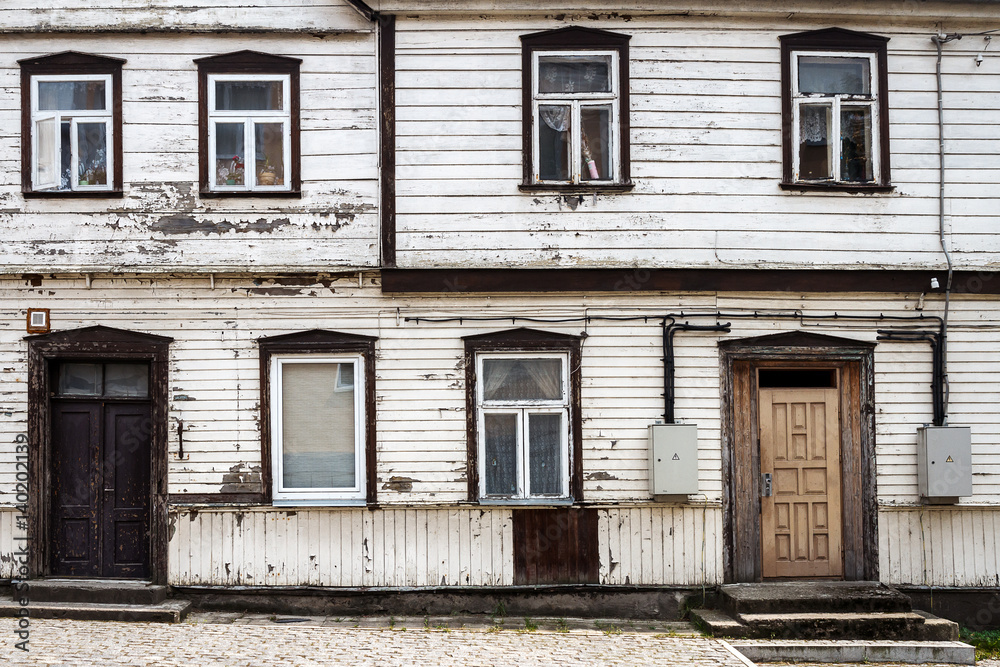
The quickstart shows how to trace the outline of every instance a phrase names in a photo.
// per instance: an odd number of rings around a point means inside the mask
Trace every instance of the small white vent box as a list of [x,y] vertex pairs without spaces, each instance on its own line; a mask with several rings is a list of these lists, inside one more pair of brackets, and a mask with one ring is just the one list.
[[917,473],[918,487],[921,497],[932,502],[936,501],[940,502],[972,495],[971,454],[971,432],[969,427],[941,426],[917,428]]
[[653,495],[689,495],[698,493],[698,445],[697,426],[692,424],[657,424],[649,426],[649,468],[650,490]]

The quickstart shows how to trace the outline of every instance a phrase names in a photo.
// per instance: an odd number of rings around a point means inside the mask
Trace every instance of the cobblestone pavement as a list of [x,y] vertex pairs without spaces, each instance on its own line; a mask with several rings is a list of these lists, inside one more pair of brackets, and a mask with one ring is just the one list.
[[[722,642],[697,635],[688,624],[645,621],[562,619],[421,617],[399,618],[296,617],[210,612],[192,614],[185,623],[167,624],[31,619],[29,653],[15,649],[15,619],[0,618],[0,665],[60,667],[252,667],[334,665],[506,666],[553,665],[705,666],[744,667],[749,664],[730,652]],[[980,667],[1000,667],[1000,662],[980,662]],[[799,665],[795,667],[830,667]]]

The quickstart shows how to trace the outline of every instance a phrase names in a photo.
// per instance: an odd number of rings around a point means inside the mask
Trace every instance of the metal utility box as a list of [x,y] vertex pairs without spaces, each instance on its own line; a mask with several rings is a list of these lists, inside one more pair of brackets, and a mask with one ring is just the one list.
[[698,482],[698,447],[697,426],[688,424],[657,424],[649,426],[649,468],[650,490],[653,495],[687,495],[699,493]]
[[917,471],[918,487],[921,497],[931,502],[946,502],[950,499],[972,495],[971,454],[971,432],[969,427],[941,426],[918,428],[917,459]]

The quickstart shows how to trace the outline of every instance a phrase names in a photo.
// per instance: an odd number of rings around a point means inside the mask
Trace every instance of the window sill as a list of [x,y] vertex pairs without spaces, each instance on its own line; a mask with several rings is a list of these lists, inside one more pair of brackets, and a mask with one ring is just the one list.
[[522,183],[517,187],[524,192],[549,192],[561,194],[586,194],[609,193],[622,193],[631,191],[634,187],[634,183],[630,181],[625,183],[615,184],[587,185],[588,184],[548,184]]
[[93,191],[29,191],[22,191],[22,196],[26,199],[41,199],[46,198],[50,199],[69,198],[94,198],[117,199],[123,198],[123,190]]
[[201,190],[199,194],[201,198],[301,198],[301,190],[279,191],[219,191]]
[[571,498],[540,498],[508,499],[510,500],[488,498],[490,499],[479,499],[478,504],[484,506],[527,506],[536,508],[541,507],[563,507],[572,506],[575,501]]
[[795,183],[780,182],[779,186],[782,190],[793,191],[811,191],[815,192],[826,191],[854,193],[888,193],[894,191],[895,186],[891,185],[868,185],[862,184],[854,185],[842,183],[809,183],[805,182]]

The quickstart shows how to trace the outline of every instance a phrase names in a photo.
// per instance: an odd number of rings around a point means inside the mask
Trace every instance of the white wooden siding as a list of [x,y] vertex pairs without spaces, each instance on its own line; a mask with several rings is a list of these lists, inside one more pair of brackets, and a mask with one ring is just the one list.
[[372,26],[344,0],[186,0],[182,3],[172,0],[93,0],[83,3],[72,0],[5,0],[0,7],[0,33],[37,32],[41,33],[78,31],[123,32],[133,31],[166,32],[209,32],[233,30],[309,33],[343,31],[359,32],[372,30]]
[[315,586],[363,587],[468,586],[500,586],[513,584],[512,522],[510,510],[448,509],[387,509],[383,510],[309,509],[289,510],[228,508],[192,511],[179,509],[170,514],[169,580],[172,585]]
[[[0,35],[0,154],[0,223],[7,230],[1,272],[140,270],[150,272],[251,270],[268,271],[312,271],[375,266],[378,260],[378,195],[375,37],[370,34],[338,34],[320,38],[270,34],[264,46],[256,35]],[[244,49],[260,50],[301,59],[301,198],[273,199],[252,198],[204,199],[198,196],[198,76],[194,59]],[[124,196],[120,199],[24,199],[20,192],[20,72],[17,59],[73,50],[126,59],[123,71],[123,158]]]
[[[484,21],[471,15],[400,16],[397,26],[397,200],[398,262],[407,267],[465,266],[562,267],[648,266],[883,267],[941,266],[943,260],[937,235],[937,129],[933,34],[938,24],[909,11],[899,20],[850,18],[865,3],[840,3],[845,13],[812,20],[655,16],[546,18],[512,15]],[[521,35],[573,24],[630,34],[632,193],[583,197],[579,204],[551,194],[517,191],[521,176]],[[886,35],[889,41],[889,116],[893,193],[864,196],[842,193],[786,192],[779,189],[782,165],[778,35],[834,26]],[[1000,219],[1000,199],[997,195],[1000,58],[975,67],[981,37],[945,45],[944,82],[948,238],[958,267],[1000,264],[1000,244],[993,233]],[[972,32],[996,26],[962,20],[959,9],[947,29]]]
[[[22,565],[19,559],[23,557],[14,555],[23,548],[26,542],[18,539],[27,535],[26,530],[18,527],[16,521],[17,517],[21,516],[20,512],[8,507],[0,507],[0,580],[20,577],[19,569]],[[27,547],[30,549],[30,542]]]

